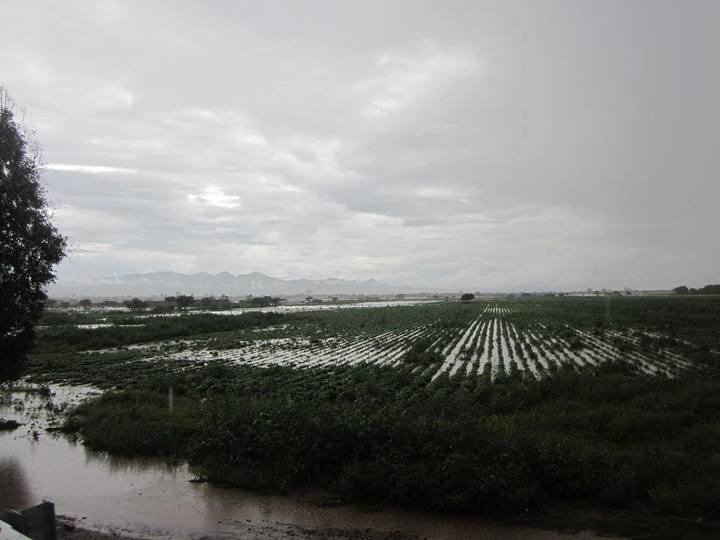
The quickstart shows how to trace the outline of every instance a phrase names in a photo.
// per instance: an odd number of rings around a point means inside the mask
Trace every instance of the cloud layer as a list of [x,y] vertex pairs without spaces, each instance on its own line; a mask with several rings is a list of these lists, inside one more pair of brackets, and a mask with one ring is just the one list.
[[151,270],[261,272],[282,277],[377,279],[410,285],[482,290],[608,287],[657,287],[715,282],[720,278],[720,244],[717,240],[720,160],[720,65],[719,3],[707,2],[438,2],[45,2],[17,2],[4,7],[0,80],[17,99],[44,150],[45,178],[58,225],[71,238],[72,254],[60,269],[60,279]]

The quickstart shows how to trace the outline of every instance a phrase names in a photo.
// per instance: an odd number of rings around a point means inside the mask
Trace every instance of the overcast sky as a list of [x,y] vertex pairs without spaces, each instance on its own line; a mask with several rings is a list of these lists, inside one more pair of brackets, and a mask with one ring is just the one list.
[[399,284],[480,290],[701,285],[720,279],[720,1],[596,1],[338,2],[24,1],[3,1],[0,37],[0,83],[12,93],[43,149],[47,189],[59,229],[71,239],[71,254],[59,269],[60,280],[148,271],[262,272],[280,277],[376,279]]

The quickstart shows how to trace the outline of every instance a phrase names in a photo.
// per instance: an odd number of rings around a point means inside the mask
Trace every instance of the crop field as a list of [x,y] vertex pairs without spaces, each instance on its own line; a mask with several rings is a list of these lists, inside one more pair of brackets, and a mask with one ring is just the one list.
[[[485,377],[493,381],[500,375],[540,378],[563,366],[579,369],[612,361],[629,362],[648,375],[662,374],[671,377],[692,365],[685,357],[668,346],[666,336],[656,333],[630,329],[622,331],[607,329],[584,330],[566,325],[554,332],[541,320],[526,320],[515,316],[513,309],[496,304],[490,304],[468,316],[463,308],[464,318],[449,328],[442,319],[420,324],[410,318],[398,328],[377,333],[349,333],[323,337],[276,337],[248,340],[239,347],[223,348],[223,343],[183,342],[181,351],[171,351],[177,344],[155,346],[157,354],[146,357],[146,361],[162,358],[183,363],[225,362],[267,367],[278,365],[304,369],[342,365],[365,364],[409,369],[414,373],[434,380],[444,374],[451,376]],[[269,330],[282,332],[282,328]]]
[[[180,371],[212,365],[242,365],[265,368],[281,366],[300,370],[360,366],[388,367],[408,373],[429,385],[441,378],[477,378],[492,383],[510,378],[538,380],[564,368],[579,371],[609,363],[625,363],[642,375],[674,378],[684,371],[694,369],[698,352],[706,349],[709,356],[718,356],[712,332],[702,334],[703,343],[694,341],[692,320],[702,314],[717,316],[714,300],[687,302],[674,298],[654,299],[538,299],[492,300],[467,303],[436,303],[375,309],[358,308],[294,313],[245,313],[234,315],[200,313],[148,318],[143,314],[74,313],[55,324],[44,325],[35,357],[39,361],[58,359],[66,365],[71,357],[75,368],[82,366],[125,368],[129,372]],[[93,382],[84,376],[82,383]]]
[[622,533],[628,537],[702,518],[705,523],[720,521],[720,297],[528,297],[296,312],[190,313],[152,317],[142,312],[47,312],[27,366],[28,382],[70,384],[104,391],[68,414],[63,429],[77,433],[88,447],[121,455],[165,456],[186,461],[202,478],[247,488],[279,492],[301,486],[314,486],[357,499],[453,511],[469,511],[495,515],[520,514],[562,501],[585,501],[630,512]]

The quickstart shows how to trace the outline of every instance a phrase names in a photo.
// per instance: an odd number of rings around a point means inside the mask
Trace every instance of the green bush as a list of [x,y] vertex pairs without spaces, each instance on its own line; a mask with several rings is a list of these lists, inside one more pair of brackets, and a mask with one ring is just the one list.
[[628,509],[642,504],[661,512],[670,506],[683,515],[720,516],[714,485],[720,485],[720,400],[716,375],[688,376],[674,380],[640,377],[623,365],[615,364],[582,373],[562,369],[544,380],[510,380],[502,384],[466,384],[440,377],[432,387],[418,386],[397,370],[362,367],[306,371],[283,368],[211,367],[176,377],[176,407],[171,414],[167,409],[167,391],[162,382],[119,393],[110,393],[77,409],[68,426],[80,430],[90,446],[124,454],[186,456],[199,471],[217,481],[261,490],[282,491],[298,486],[316,485],[366,500],[381,500],[448,511],[479,511],[495,515],[540,507],[548,500],[586,500]]

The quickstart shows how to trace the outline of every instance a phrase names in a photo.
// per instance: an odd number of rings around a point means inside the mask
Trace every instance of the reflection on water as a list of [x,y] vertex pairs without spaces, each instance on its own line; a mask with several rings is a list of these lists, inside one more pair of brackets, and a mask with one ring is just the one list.
[[[58,513],[84,518],[88,526],[100,528],[112,527],[127,533],[159,538],[190,538],[208,535],[239,533],[239,524],[277,522],[312,528],[368,528],[390,531],[397,530],[422,537],[445,539],[535,539],[550,540],[572,538],[577,536],[494,523],[470,517],[462,518],[384,508],[371,512],[361,506],[351,505],[335,508],[322,508],[314,505],[306,498],[258,495],[241,490],[220,488],[209,484],[189,483],[192,476],[186,465],[170,466],[160,460],[119,458],[91,451],[65,437],[55,437],[41,430],[38,441],[31,435],[50,410],[41,397],[31,394],[13,398],[23,400],[24,410],[16,411],[6,403],[0,405],[0,416],[11,416],[28,423],[13,432],[0,433],[0,507],[25,507],[47,500],[55,502]],[[87,394],[90,388],[78,392],[64,388],[53,397],[73,400]],[[36,425],[27,422],[34,416]]]
[[19,459],[0,456],[0,513],[4,512],[8,510],[30,506],[34,497],[31,492]]
[[103,452],[98,452],[87,449],[81,443],[70,440],[67,442],[72,445],[79,445],[85,457],[85,463],[89,466],[105,468],[111,473],[128,474],[139,473],[161,469],[171,472],[175,470],[177,466],[167,462],[154,458],[132,458],[121,456],[116,456]]

